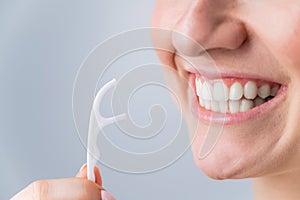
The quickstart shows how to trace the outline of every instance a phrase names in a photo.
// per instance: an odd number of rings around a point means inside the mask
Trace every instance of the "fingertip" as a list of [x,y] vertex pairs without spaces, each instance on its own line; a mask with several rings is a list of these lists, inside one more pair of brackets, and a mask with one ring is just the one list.
[[[87,179],[88,178],[87,175],[87,164],[84,164],[80,169],[76,176],[78,178],[83,178]],[[99,168],[97,167],[99,166],[95,166],[94,168],[95,182],[96,183],[101,186],[102,186],[102,180]]]
[[81,178],[87,178],[87,164],[84,164],[80,169],[76,176],[76,177]]

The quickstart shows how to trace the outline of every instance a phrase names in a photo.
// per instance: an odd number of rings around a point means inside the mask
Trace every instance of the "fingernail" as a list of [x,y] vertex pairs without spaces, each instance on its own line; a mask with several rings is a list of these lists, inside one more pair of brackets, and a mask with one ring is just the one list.
[[101,192],[102,200],[116,200],[115,197],[114,197],[109,193],[106,191],[102,190]]
[[83,164],[79,171],[81,171],[85,168],[87,164],[85,162],[84,166]]

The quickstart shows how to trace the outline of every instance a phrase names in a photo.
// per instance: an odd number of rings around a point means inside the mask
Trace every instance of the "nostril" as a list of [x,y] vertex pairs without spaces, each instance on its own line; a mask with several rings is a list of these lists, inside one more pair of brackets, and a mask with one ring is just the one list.
[[173,31],[172,34],[172,43],[176,51],[185,56],[195,57],[200,55],[204,50],[204,49],[201,45],[191,38],[178,32]]

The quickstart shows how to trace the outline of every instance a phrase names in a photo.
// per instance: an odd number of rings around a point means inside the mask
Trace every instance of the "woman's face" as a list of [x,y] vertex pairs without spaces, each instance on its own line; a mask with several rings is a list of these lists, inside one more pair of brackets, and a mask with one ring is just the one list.
[[[173,54],[162,51],[158,52],[159,57],[163,63],[175,69],[179,75],[188,79],[194,90],[194,95],[189,95],[185,86],[181,85],[177,90],[181,98],[187,101],[184,110],[186,120],[190,121],[196,118],[199,124],[192,147],[196,164],[210,177],[218,179],[256,177],[281,173],[292,170],[299,170],[300,162],[300,88],[300,35],[300,2],[296,0],[175,0],[158,0],[153,15],[152,26],[171,30],[170,35],[164,38],[171,51],[178,52]],[[199,152],[209,127],[220,126],[220,121],[224,122],[219,140],[208,156],[203,159],[199,159]],[[204,53],[195,42],[201,45],[214,62],[216,67],[201,64]],[[192,67],[184,61],[183,56],[191,57],[197,64]],[[181,33],[186,37],[176,33]]]

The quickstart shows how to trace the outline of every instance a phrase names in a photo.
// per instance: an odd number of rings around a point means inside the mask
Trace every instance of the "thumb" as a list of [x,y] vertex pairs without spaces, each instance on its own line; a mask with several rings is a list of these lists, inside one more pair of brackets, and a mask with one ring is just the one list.
[[87,179],[87,164],[84,164],[80,169],[76,175],[77,178],[82,178]]
[[[76,176],[78,178],[82,178],[87,179],[87,164],[84,164],[80,169]],[[94,168],[95,180],[95,181],[98,185],[102,186],[102,180],[99,168],[96,165]]]
[[[99,168],[96,165],[94,168],[95,180],[95,181],[99,186],[100,191],[101,189],[101,195],[103,200],[115,200],[115,197],[114,197],[109,193],[102,188],[102,180]],[[84,164],[80,169],[76,176],[78,178],[82,178],[87,179],[87,164]]]

